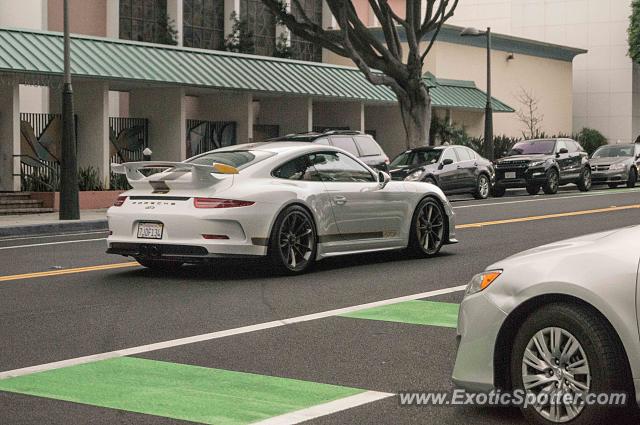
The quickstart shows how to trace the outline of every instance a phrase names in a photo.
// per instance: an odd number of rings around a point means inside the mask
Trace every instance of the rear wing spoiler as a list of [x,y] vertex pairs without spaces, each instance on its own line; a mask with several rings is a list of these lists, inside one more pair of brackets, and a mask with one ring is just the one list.
[[[111,169],[113,173],[126,175],[128,181],[131,186],[138,189],[147,189],[155,183],[163,183],[172,188],[193,189],[209,187],[222,180],[212,175],[212,173],[225,174],[238,174],[238,169],[229,165],[217,163],[210,165],[204,165],[181,162],[157,161],[145,161],[141,162],[130,162],[121,164],[111,163]],[[146,176],[139,171],[145,169],[166,169],[162,172]],[[191,173],[191,180],[179,179],[187,173]]]

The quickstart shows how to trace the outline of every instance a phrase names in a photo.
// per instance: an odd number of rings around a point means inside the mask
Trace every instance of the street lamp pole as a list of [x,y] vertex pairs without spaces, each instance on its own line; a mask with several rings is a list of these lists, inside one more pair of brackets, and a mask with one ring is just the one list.
[[62,139],[61,171],[60,188],[60,201],[59,220],[75,220],[80,219],[78,186],[76,140],[74,108],[73,101],[73,92],[71,78],[70,45],[69,25],[68,0],[64,0],[63,4],[64,34],[64,81],[62,97],[62,118],[63,122]]
[[487,74],[487,96],[485,110],[485,124],[484,141],[485,155],[487,159],[491,160],[495,159],[494,152],[493,123],[493,115],[491,81],[491,58],[492,44],[491,29],[489,26],[486,31],[480,31],[475,28],[465,28],[460,35],[473,37],[486,36]]
[[489,26],[486,31],[487,47],[487,99],[485,111],[485,135],[486,157],[490,160],[494,160],[494,148],[493,125],[492,91],[492,85],[491,60],[492,42],[491,29]]

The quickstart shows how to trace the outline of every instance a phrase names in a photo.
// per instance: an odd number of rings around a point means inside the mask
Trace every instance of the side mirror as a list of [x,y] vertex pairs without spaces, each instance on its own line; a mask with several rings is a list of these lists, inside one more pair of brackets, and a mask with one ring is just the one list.
[[566,154],[568,153],[568,149],[564,148],[562,148],[558,151],[557,155]]
[[444,159],[440,164],[439,168],[442,169],[444,166],[453,164],[454,161],[450,158],[446,158],[448,159]]
[[391,179],[390,175],[383,171],[379,171],[378,174],[378,186],[380,190],[384,189],[386,186],[391,180]]

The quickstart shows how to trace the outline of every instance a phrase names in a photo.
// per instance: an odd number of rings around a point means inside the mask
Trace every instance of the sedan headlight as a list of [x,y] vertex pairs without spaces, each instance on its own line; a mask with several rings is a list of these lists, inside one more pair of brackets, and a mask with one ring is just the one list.
[[475,275],[468,284],[466,290],[466,295],[471,295],[481,291],[485,289],[489,286],[502,274],[502,270],[491,270]]
[[544,165],[546,161],[534,161],[536,162],[531,162],[529,165],[529,167],[538,167]]
[[410,174],[405,178],[405,181],[417,181],[421,180],[422,174],[423,176],[423,171],[421,170],[417,170]]
[[625,163],[615,163],[610,166],[610,170],[619,170],[627,168]]

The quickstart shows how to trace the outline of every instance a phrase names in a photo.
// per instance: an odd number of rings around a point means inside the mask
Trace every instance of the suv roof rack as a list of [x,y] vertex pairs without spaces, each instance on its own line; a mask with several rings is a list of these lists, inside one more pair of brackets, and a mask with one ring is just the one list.
[[269,142],[280,141],[295,139],[300,139],[308,141],[314,141],[319,138],[334,135],[367,135],[364,133],[359,131],[351,130],[328,130],[323,132],[311,131],[297,133],[293,133],[282,136],[277,137],[265,140]]

